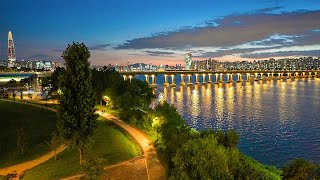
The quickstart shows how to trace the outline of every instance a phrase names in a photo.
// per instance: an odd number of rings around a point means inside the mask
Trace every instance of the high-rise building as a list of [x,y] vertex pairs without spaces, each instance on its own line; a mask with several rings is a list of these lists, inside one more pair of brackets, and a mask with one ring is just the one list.
[[192,54],[191,53],[187,53],[186,55],[185,53],[185,69],[188,70],[191,68],[192,58]]
[[8,36],[8,55],[7,66],[9,67],[13,67],[16,61],[16,57],[14,44],[12,35],[11,31],[9,31]]

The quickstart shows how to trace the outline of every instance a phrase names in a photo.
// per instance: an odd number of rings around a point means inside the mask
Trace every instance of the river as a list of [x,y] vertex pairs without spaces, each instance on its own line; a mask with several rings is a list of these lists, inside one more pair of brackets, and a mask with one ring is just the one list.
[[[162,84],[165,78],[161,75],[157,77],[158,86],[156,90],[156,99],[155,103],[165,100],[174,105],[179,113],[189,126],[198,130],[210,129],[221,130],[234,129],[242,136],[238,147],[242,152],[265,164],[281,167],[294,158],[304,158],[315,163],[320,163],[320,79],[310,78],[277,80],[265,81],[238,82],[219,84],[201,84],[189,86],[180,86],[180,79],[178,76],[175,80],[177,87],[173,88],[170,87],[164,88]],[[139,76],[138,79],[145,80],[144,76]]]

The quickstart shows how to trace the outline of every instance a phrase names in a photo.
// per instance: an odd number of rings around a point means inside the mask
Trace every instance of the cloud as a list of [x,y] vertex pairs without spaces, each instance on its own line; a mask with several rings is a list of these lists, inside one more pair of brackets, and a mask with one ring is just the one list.
[[98,44],[96,45],[90,46],[88,47],[90,51],[91,50],[104,50],[108,47],[112,45],[110,44]]
[[270,7],[259,9],[254,11],[254,14],[268,13],[281,9],[285,8],[282,6],[272,6],[274,7]]
[[168,56],[176,54],[173,52],[157,51],[144,51],[147,53],[152,56]]
[[38,53],[40,54],[33,54],[29,56],[21,57],[21,59],[32,60],[47,60],[47,61],[51,60],[55,60],[59,59],[55,56],[50,55],[46,54]]
[[296,12],[287,12],[280,14],[271,14],[267,13],[253,14],[235,14],[227,16],[223,18],[212,21],[207,21],[209,22],[219,24],[216,26],[211,26],[188,28],[183,28],[177,31],[165,32],[153,35],[154,36],[140,38],[129,40],[127,42],[116,47],[116,49],[135,49],[158,48],[180,48],[182,49],[187,46],[192,45],[192,47],[223,47],[234,46],[250,42],[269,38],[271,36],[277,34],[283,34],[289,36],[301,36],[313,29],[320,29],[320,23],[319,19],[320,15],[320,11],[300,11]]
[[51,51],[55,52],[59,52],[61,53],[65,50],[62,49],[54,49]]
[[292,56],[305,56],[320,57],[320,51],[318,50],[309,50],[305,51],[292,51],[274,52],[257,53],[255,54],[243,54],[240,56],[244,58],[257,59],[266,59],[272,57]]

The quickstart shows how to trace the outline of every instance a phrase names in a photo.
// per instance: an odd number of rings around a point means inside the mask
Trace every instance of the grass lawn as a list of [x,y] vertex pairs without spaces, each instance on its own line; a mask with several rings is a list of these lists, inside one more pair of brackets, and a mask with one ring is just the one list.
[[[0,101],[0,168],[20,163],[37,158],[51,150],[47,142],[49,142],[51,138],[51,134],[56,128],[56,124],[57,118],[56,113],[45,109],[28,105],[21,104],[9,102]],[[24,156],[21,155],[21,150],[17,148],[17,128],[24,128],[25,132],[25,138],[26,146],[24,149]]]
[[[104,165],[109,165],[118,162],[124,161],[129,159],[135,157],[142,155],[140,147],[134,142],[129,135],[117,126],[112,123],[107,121],[100,116],[98,123],[98,127],[96,133],[93,138],[93,142],[90,148],[84,153],[87,158],[88,156],[102,158],[104,159]],[[75,150],[68,149],[58,155],[58,159],[56,162],[53,158],[46,162],[26,172],[23,179],[43,179],[41,180],[50,179],[57,179],[68,176],[76,174],[82,172],[79,163],[79,153]]]
[[[53,101],[49,100],[46,102],[45,100],[33,99],[26,98],[22,99],[19,98],[21,97],[17,97],[16,96],[15,101],[20,102],[28,103],[31,104],[40,105],[42,106],[56,109],[59,108],[60,105],[52,102]],[[10,95],[8,99],[14,101],[14,98],[11,96]]]

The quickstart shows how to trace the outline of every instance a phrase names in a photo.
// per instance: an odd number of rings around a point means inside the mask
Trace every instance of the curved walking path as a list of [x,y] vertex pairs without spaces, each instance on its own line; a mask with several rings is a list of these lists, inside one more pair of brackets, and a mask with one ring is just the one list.
[[[53,151],[50,152],[36,159],[30,161],[15,165],[3,168],[0,169],[0,175],[2,175],[4,176],[15,171],[18,175],[18,176],[24,172],[25,171],[31,169],[36,166],[50,159],[55,156],[55,152]],[[65,150],[67,146],[63,145],[58,148],[56,153],[58,154],[64,150]]]
[[[111,165],[104,168],[105,172],[103,179],[114,180],[163,180],[167,179],[164,167],[163,167],[158,158],[156,150],[151,141],[141,132],[137,129],[129,125],[117,118],[110,114],[103,114],[100,112],[98,112],[99,115],[114,123],[122,128],[128,132],[136,141],[140,146],[143,152],[143,156],[130,159],[126,161]],[[69,177],[63,178],[60,180],[77,180],[82,178],[83,174],[79,174]]]
[[[141,132],[137,129],[127,124],[115,117],[109,114],[100,114],[100,115],[113,122],[119,126],[124,129],[133,136],[140,145],[142,149],[144,154],[144,158],[138,160],[130,163],[130,161],[119,166],[107,167],[107,176],[103,179],[140,179],[155,180],[159,180],[166,179],[166,176],[164,168],[160,162],[159,158],[158,158],[156,150],[151,141]],[[135,171],[145,173],[146,171],[146,177],[141,177],[141,175],[134,173]],[[128,167],[127,169],[131,171],[131,172],[124,171],[124,167]],[[132,166],[129,165],[135,163],[136,164]],[[142,170],[145,169],[145,172]],[[108,171],[109,168],[109,173]]]
[[[3,168],[0,168],[0,175],[2,175],[4,176],[15,171],[18,175],[18,176],[28,169],[31,169],[36,166],[50,159],[55,156],[55,151],[50,151],[50,152],[36,159],[22,163],[7,167]],[[40,108],[44,108],[52,111],[57,112],[57,110],[52,108],[50,108],[35,104],[26,102],[16,101],[15,103],[30,105],[35,106]],[[64,150],[65,150],[67,146],[63,145],[62,144],[59,148],[58,146],[56,153],[58,154]],[[4,99],[0,99],[1,101],[12,102],[13,104],[13,101],[11,100]]]

